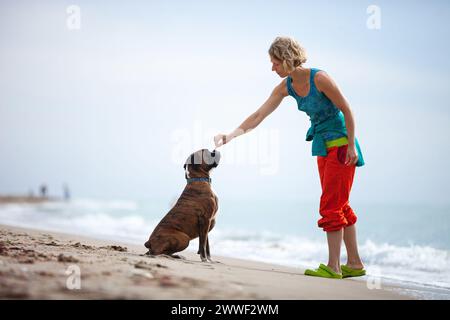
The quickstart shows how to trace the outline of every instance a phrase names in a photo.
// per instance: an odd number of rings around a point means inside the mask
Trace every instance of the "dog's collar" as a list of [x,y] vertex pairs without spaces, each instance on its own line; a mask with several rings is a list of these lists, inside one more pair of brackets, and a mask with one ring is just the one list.
[[211,178],[190,178],[186,179],[188,184],[192,182],[199,181],[203,181],[211,183]]

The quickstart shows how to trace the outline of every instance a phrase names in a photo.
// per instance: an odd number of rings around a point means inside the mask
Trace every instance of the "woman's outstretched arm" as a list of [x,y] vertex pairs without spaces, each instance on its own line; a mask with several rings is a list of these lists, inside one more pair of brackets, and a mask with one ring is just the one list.
[[214,140],[216,148],[219,147],[237,137],[250,131],[255,128],[270,114],[279,106],[283,98],[287,96],[286,82],[284,79],[272,92],[269,98],[265,101],[261,107],[252,114],[237,128],[229,134],[219,134],[214,137]]

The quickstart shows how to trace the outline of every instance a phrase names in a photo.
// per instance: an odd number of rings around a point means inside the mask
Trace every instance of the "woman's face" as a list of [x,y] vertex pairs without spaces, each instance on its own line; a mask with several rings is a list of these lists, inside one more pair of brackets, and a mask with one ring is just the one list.
[[284,78],[288,76],[289,75],[284,69],[281,61],[271,56],[270,59],[271,59],[272,67],[272,71],[274,71],[282,78]]

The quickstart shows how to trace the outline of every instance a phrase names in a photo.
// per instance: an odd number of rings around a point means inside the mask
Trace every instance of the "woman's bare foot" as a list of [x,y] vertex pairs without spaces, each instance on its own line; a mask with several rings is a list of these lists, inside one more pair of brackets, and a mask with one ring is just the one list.
[[344,266],[346,266],[351,269],[356,270],[360,270],[364,269],[364,265],[361,263],[352,263],[346,262],[348,263]]

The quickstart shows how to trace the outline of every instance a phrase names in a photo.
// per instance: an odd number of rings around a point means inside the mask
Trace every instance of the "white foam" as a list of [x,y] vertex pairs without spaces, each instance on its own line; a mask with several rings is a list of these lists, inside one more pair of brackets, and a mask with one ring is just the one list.
[[[380,278],[438,287],[445,289],[450,289],[450,259],[449,252],[426,246],[412,245],[405,247],[384,243],[378,244],[368,240],[358,248],[368,271],[368,274]],[[229,237],[227,232],[218,232],[211,235],[211,246],[214,246],[214,252],[220,255],[238,257],[296,267],[316,267],[321,263],[327,262],[328,256],[328,251],[325,238],[321,241],[315,241],[305,238],[289,236],[277,238],[271,235],[265,237],[263,233],[258,236],[250,234],[236,238],[236,231],[232,230]],[[346,260],[345,248],[342,254],[344,264]]]
[[53,231],[57,231],[101,238],[119,240],[131,243],[142,244],[149,233],[155,225],[157,221],[152,221],[143,217],[132,211],[131,214],[129,211],[137,209],[137,205],[132,202],[105,202],[90,200],[78,200],[71,202],[51,202],[39,204],[11,204],[0,206],[0,223],[24,227]]

